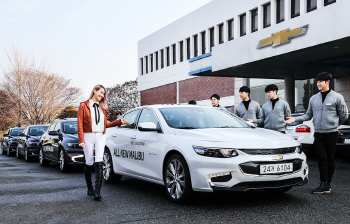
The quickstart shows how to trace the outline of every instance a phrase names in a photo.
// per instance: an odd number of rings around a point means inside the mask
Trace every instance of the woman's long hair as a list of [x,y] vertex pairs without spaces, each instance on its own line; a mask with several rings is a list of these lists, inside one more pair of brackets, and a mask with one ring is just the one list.
[[102,88],[104,89],[105,93],[104,92],[104,96],[99,102],[99,107],[104,111],[102,112],[107,113],[108,108],[105,102],[107,96],[107,92],[105,88],[106,87],[101,86],[103,85],[97,84],[99,85],[96,85],[93,89],[89,98],[90,100],[94,95],[94,91],[97,91],[101,89]]

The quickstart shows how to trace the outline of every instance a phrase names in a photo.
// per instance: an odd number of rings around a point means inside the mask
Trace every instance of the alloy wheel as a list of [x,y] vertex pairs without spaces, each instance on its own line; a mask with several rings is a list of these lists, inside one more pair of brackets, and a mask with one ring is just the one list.
[[103,176],[104,180],[108,180],[110,176],[111,172],[111,163],[110,161],[111,159],[108,153],[105,152],[103,158]]
[[29,161],[28,158],[28,150],[29,149],[25,148],[25,161]]
[[43,164],[43,153],[41,148],[39,151],[39,163],[42,164]]
[[176,159],[172,159],[174,160],[171,160],[167,167],[166,174],[166,186],[169,194],[173,199],[177,199],[181,198],[185,188],[185,171],[180,161]]
[[65,169],[65,165],[64,152],[62,149],[60,152],[59,165],[60,163],[60,169],[63,170]]

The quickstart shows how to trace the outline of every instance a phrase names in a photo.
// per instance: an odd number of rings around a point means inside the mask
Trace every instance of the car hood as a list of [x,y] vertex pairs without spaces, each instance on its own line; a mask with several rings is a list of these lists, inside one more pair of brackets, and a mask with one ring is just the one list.
[[65,134],[64,138],[65,136],[65,139],[74,140],[78,140],[78,134]]
[[193,129],[189,130],[175,129],[175,135],[184,137],[203,142],[225,142],[234,143],[235,146],[240,147],[249,147],[253,148],[257,147],[261,148],[270,147],[284,147],[295,146],[299,144],[292,138],[286,135],[279,132],[260,128],[213,128],[211,129]]
[[9,139],[9,140],[13,141],[17,141],[18,137],[19,136],[16,136]]
[[40,137],[42,136],[32,136],[27,140],[34,141],[40,141]]

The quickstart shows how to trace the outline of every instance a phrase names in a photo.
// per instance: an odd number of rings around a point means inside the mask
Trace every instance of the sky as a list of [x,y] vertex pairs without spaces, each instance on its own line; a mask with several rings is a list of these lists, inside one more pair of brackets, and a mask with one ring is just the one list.
[[108,88],[137,78],[138,67],[137,48],[137,42],[141,39],[204,5],[212,0],[84,0],[14,0],[0,0],[0,76],[2,80],[4,72],[9,70],[9,63],[6,52],[11,52],[14,46],[22,52],[35,58],[37,62],[44,61],[50,73],[57,74],[71,80],[71,86],[78,87],[83,90],[83,100],[88,98],[93,87],[97,84],[101,84]]

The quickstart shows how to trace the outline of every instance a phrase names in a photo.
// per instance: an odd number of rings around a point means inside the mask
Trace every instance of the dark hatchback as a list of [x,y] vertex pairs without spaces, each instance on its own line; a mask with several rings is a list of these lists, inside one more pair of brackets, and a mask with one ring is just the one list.
[[15,153],[17,146],[17,140],[20,134],[23,130],[25,128],[10,128],[6,134],[3,134],[3,139],[1,149],[1,154],[6,154],[9,156],[10,156],[14,153]]
[[65,172],[69,171],[72,165],[83,164],[85,163],[85,159],[84,155],[83,148],[79,147],[78,135],[77,134],[77,118],[68,118],[66,119],[57,121],[50,125],[46,132],[41,136],[39,146],[39,161],[42,166],[48,166],[52,162],[59,162],[61,171]]
[[25,161],[29,162],[33,157],[38,157],[39,155],[39,145],[40,137],[42,136],[49,126],[50,125],[28,125],[20,134],[17,141],[16,158],[20,158],[24,156]]
[[344,156],[350,156],[350,119],[347,119],[338,129],[338,138],[336,146],[336,153]]

